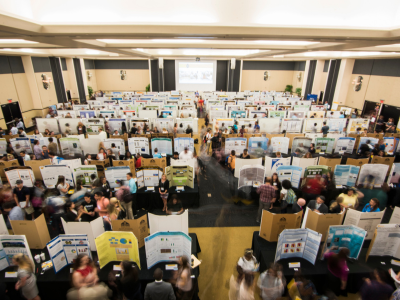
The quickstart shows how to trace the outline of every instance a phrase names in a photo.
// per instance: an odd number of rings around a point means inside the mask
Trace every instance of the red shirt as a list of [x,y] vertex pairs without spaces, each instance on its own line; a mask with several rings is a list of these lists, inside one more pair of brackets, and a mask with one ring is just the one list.
[[142,167],[141,166],[141,158],[143,157],[139,157],[136,161],[135,163],[135,167],[138,168]]
[[76,271],[80,273],[83,276],[81,277],[85,277],[87,276],[92,272],[92,268],[88,265],[83,269],[77,269]]
[[312,194],[320,194],[322,189],[321,182],[316,178],[312,178],[307,181],[304,188],[304,192]]

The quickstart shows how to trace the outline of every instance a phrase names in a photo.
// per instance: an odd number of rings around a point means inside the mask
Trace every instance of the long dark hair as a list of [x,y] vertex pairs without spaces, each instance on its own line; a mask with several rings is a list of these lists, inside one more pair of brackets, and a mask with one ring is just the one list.
[[75,260],[73,265],[73,269],[75,270],[79,269],[79,268],[81,265],[81,261],[83,257],[87,256],[89,257],[89,261],[88,265],[93,268],[95,267],[93,262],[92,260],[87,254],[83,253],[84,254],[79,254]]
[[76,183],[76,190],[79,191],[82,189],[82,180],[80,179],[78,179]]
[[371,212],[375,211],[379,208],[380,204],[380,202],[377,198],[373,198],[370,200],[374,201],[375,205],[374,205],[372,210],[371,211]]
[[123,277],[126,281],[129,277],[129,281],[133,282],[137,282],[138,281],[139,273],[138,268],[133,266],[131,262],[124,260],[122,263]]
[[274,175],[276,175],[276,182],[279,184],[280,183],[278,174],[276,173],[277,172],[273,173],[271,178],[272,180],[272,182],[274,182],[273,177],[274,179]]
[[61,175],[58,177],[58,180],[56,186],[60,185],[58,184],[63,184],[64,186],[65,182],[65,177]]

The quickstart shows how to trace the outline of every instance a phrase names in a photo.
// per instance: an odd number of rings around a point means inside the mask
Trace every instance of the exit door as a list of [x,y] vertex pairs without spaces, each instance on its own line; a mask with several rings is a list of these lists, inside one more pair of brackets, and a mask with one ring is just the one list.
[[22,115],[19,104],[18,102],[11,102],[13,103],[6,104],[2,104],[1,107],[2,111],[7,127],[14,124],[16,125],[15,122],[15,118],[17,118],[21,120],[23,123]]

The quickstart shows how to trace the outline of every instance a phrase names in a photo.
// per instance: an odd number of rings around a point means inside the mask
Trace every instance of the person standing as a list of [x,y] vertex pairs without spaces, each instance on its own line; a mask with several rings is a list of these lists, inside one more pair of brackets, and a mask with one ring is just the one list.
[[48,139],[49,143],[48,147],[49,151],[49,153],[51,152],[55,154],[56,155],[58,153],[57,144],[53,142],[53,137],[49,137]]
[[132,209],[134,217],[138,216],[137,215],[136,199],[136,195],[137,189],[135,178],[134,180],[132,173],[131,172],[127,173],[126,177],[128,181],[128,186],[130,190],[130,192],[132,196]]
[[189,151],[188,147],[185,147],[183,153],[182,151],[179,155],[179,159],[185,160],[188,159],[192,159],[193,157],[193,152],[191,151]]
[[19,129],[20,128],[22,128],[23,131],[24,129],[24,125],[21,119],[16,118],[15,121],[17,125],[15,126]]
[[392,294],[394,290],[387,282],[387,273],[381,269],[375,269],[371,275],[371,279],[368,278],[363,280],[365,281],[360,290],[361,300],[387,300],[391,299]]
[[56,187],[59,191],[61,196],[66,196],[70,187],[70,186],[67,182],[66,184],[66,180],[64,176],[60,175],[58,178],[57,182]]
[[144,295],[144,299],[147,300],[174,300],[176,299],[173,288],[171,284],[166,282],[163,282],[163,271],[159,268],[157,268],[154,272],[153,276],[155,280],[155,282],[147,284]]
[[380,132],[383,130],[383,126],[385,125],[384,120],[384,116],[381,115],[381,117],[380,115],[376,123],[375,130],[375,131],[379,133]]
[[307,207],[313,211],[319,213],[325,214],[329,212],[328,207],[324,204],[325,200],[325,197],[323,196],[319,196],[315,199],[317,200],[312,200],[308,203]]
[[125,260],[120,263],[121,273],[122,277],[120,283],[120,289],[125,299],[142,299],[141,289],[141,285],[139,279],[139,270],[136,264],[133,265],[130,261]]
[[33,152],[34,150],[34,154],[37,160],[39,160],[43,159],[42,154],[42,150],[39,144],[39,141],[38,140],[34,140],[33,145],[34,143]]
[[189,263],[189,259],[185,256],[181,256],[178,263],[178,270],[176,276],[176,286],[178,290],[177,291],[177,298],[180,299],[184,300],[188,299],[192,299],[193,294],[191,272],[191,268]]
[[169,182],[167,179],[165,174],[163,174],[162,177],[159,182],[159,190],[160,196],[163,202],[163,210],[161,211],[166,211],[167,209],[167,202],[168,196]]
[[228,167],[232,174],[234,174],[236,158],[235,153],[236,153],[235,150],[232,150],[230,156],[228,158],[228,162],[227,160]]
[[36,283],[36,277],[34,271],[34,264],[29,257],[21,253],[20,253],[13,256],[13,264],[18,266],[18,270],[17,274],[18,280],[15,286],[16,291],[17,290],[21,289],[23,295],[26,299],[31,300],[40,300],[39,292]]
[[13,135],[17,135],[18,133],[18,128],[14,125],[13,124],[10,130],[10,134]]
[[127,214],[127,219],[134,219],[132,208],[132,196],[130,192],[130,188],[128,186],[122,185],[120,187],[115,193],[116,198],[120,201],[121,205],[125,210]]
[[283,268],[278,264],[272,264],[269,269],[264,272],[260,274],[257,284],[260,290],[262,300],[275,300],[279,298],[284,294],[286,282],[281,270]]
[[158,148],[155,148],[154,151],[153,158],[162,158],[162,155],[158,153]]
[[324,258],[327,259],[328,270],[328,274],[327,287],[337,296],[347,296],[346,290],[348,274],[349,270],[347,264],[347,260],[350,253],[349,248],[341,248],[337,254],[331,251],[337,250],[337,247],[333,246],[324,253]]
[[257,193],[260,194],[259,207],[256,222],[259,223],[261,219],[262,214],[262,210],[266,210],[271,209],[273,204],[276,200],[276,193],[274,188],[271,184],[271,179],[267,178],[265,182],[266,183],[262,185],[257,189]]
[[17,180],[16,182],[16,186],[13,191],[13,194],[16,205],[19,206],[21,202],[26,202],[25,208],[30,206],[29,201],[30,203],[30,192],[28,188],[23,185],[23,181],[21,180]]
[[329,129],[329,125],[328,127],[326,121],[325,122],[324,120],[323,125],[321,129],[322,134],[323,132],[323,137],[326,137],[328,133]]
[[96,205],[95,212],[97,212],[98,213],[100,217],[106,217],[108,213],[107,210],[107,206],[108,206],[110,202],[109,199],[108,199],[104,197],[102,192],[100,191],[96,191],[94,195],[94,197],[96,201]]

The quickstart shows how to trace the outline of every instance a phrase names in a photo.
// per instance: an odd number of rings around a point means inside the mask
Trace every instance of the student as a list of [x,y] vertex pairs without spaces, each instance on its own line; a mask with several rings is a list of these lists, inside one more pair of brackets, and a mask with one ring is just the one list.
[[17,135],[18,133],[18,128],[14,125],[13,124],[10,130],[10,134],[13,135]]
[[137,134],[138,129],[136,127],[136,123],[133,123],[130,133],[133,134]]
[[97,153],[97,160],[98,160],[102,161],[106,159],[107,156],[104,148],[102,148],[99,151],[98,155]]
[[109,199],[104,197],[102,192],[101,191],[97,191],[96,193],[95,191],[94,197],[96,201],[96,205],[95,212],[96,212],[100,215],[99,216],[103,217],[107,216],[107,206],[108,206],[110,202]]
[[34,140],[33,145],[34,143],[33,151],[35,156],[37,160],[41,160],[42,158],[42,151],[40,147],[39,142],[38,140]]
[[167,179],[165,174],[163,174],[161,179],[159,181],[159,193],[164,205],[162,211],[166,211],[167,209],[167,202],[168,196],[169,182]]
[[64,214],[65,221],[70,222],[79,222],[83,213],[81,208],[78,212],[75,209],[75,203],[69,200],[68,200],[65,205],[64,207],[65,211],[65,216]]
[[308,203],[307,207],[313,211],[316,212],[325,214],[329,212],[328,207],[324,204],[325,200],[325,197],[323,196],[318,196],[316,200],[312,200]]
[[380,208],[379,207],[380,203],[378,199],[376,198],[372,198],[369,203],[366,204],[363,209],[362,212],[380,212]]
[[129,187],[132,199],[132,209],[134,217],[138,216],[137,215],[136,202],[136,198],[137,188],[135,179],[131,176],[133,176],[131,172],[127,173],[126,178],[128,182],[128,187]]
[[240,158],[243,159],[250,159],[250,155],[248,153],[248,149],[244,149],[242,154],[240,154]]
[[141,166],[141,160],[142,158],[140,153],[137,153],[136,155],[136,159],[135,166],[136,168],[140,168]]
[[254,128],[253,132],[255,133],[259,133],[260,131],[260,127],[258,121],[256,121],[253,130]]
[[166,210],[167,215],[179,215],[183,213],[184,211],[183,207],[181,202],[179,201],[174,197],[170,202],[167,207]]
[[16,125],[17,123],[16,127],[19,129],[20,127],[23,131],[24,129],[24,125],[21,119],[16,118],[15,121]]
[[235,162],[236,158],[235,154],[235,150],[232,150],[230,156],[228,158],[228,162],[227,160],[228,167],[232,174],[234,174],[235,166]]
[[53,155],[56,155],[58,151],[58,148],[56,143],[54,142],[53,141],[53,137],[49,137],[48,139],[49,143],[48,147],[49,151],[49,153],[51,152],[55,154]]
[[118,131],[119,130],[115,130],[113,136],[119,136],[120,135]]
[[323,123],[323,127],[321,129],[322,134],[323,132],[323,137],[326,137],[328,133],[329,129],[329,126],[325,125],[327,124],[325,120]]
[[310,147],[308,151],[309,153],[314,154],[315,154],[315,145],[316,144],[312,143],[311,142]]
[[56,154],[52,152],[49,152],[49,158],[50,158],[53,165],[58,165],[63,158],[56,156]]
[[155,148],[154,151],[153,158],[162,158],[161,154],[158,153],[158,148]]
[[313,127],[312,128],[312,133],[317,133],[317,123],[314,123]]
[[89,165],[89,161],[91,161],[91,154],[86,154],[85,156],[84,165]]
[[111,145],[111,149],[115,157],[115,160],[119,160],[120,158],[120,152],[118,148],[117,149],[115,143],[112,143]]
[[66,180],[64,176],[60,175],[57,182],[56,187],[59,191],[61,196],[65,196],[67,194],[70,187],[70,186],[67,182],[66,184]]
[[21,150],[20,155],[23,159],[24,161],[28,161],[31,160],[30,156],[29,155],[24,152],[26,151],[22,151]]
[[26,132],[22,129],[24,128],[18,128],[18,133],[19,137],[26,137]]
[[46,145],[43,145],[42,147],[42,151],[41,153],[42,159],[49,159],[49,152]]

